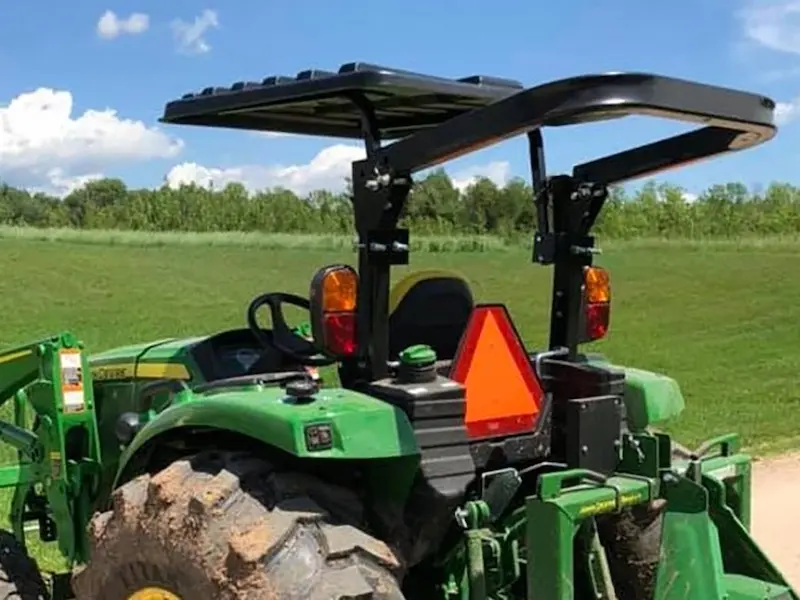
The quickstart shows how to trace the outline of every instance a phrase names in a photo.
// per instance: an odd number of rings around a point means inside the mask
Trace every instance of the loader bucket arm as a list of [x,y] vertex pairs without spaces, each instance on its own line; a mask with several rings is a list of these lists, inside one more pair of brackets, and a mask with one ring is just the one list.
[[[93,508],[101,464],[100,448],[91,377],[83,345],[71,333],[64,333],[0,352],[0,405],[14,398],[14,423],[0,420],[0,441],[8,444],[17,450],[19,463],[0,467],[0,488],[14,488],[10,519],[16,537],[24,544],[26,522],[38,522],[40,538],[44,541],[57,541],[62,555],[70,562],[87,560],[84,533]],[[29,425],[27,415],[32,411],[35,416],[34,422]],[[41,484],[41,492],[36,489],[37,484]]]
[[20,390],[34,381],[38,376],[40,368],[38,349],[43,342],[35,342],[35,343],[13,348],[4,352],[0,357],[0,406],[10,399]]

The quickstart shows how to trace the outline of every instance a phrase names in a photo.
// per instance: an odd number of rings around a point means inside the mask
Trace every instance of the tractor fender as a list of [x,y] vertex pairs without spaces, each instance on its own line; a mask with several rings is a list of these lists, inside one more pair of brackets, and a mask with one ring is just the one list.
[[623,398],[625,407],[626,423],[630,430],[636,432],[646,431],[649,427],[662,425],[679,417],[685,408],[685,400],[679,383],[668,375],[612,363],[602,354],[587,355],[587,362],[592,365],[623,371],[625,375],[625,382]]
[[341,388],[324,389],[313,400],[301,401],[287,397],[285,391],[278,387],[218,391],[204,394],[194,394],[188,391],[179,394],[172,405],[149,421],[137,434],[122,454],[113,487],[117,487],[121,476],[138,454],[168,434],[180,436],[182,431],[190,432],[199,429],[226,431],[246,437],[300,458],[342,460],[371,460],[401,458],[419,459],[420,451],[412,426],[406,414],[399,408],[369,396]]

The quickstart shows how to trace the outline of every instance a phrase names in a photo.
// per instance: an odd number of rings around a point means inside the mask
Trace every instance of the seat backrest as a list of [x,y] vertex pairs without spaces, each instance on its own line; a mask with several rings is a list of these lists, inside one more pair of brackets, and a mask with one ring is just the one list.
[[424,270],[411,273],[392,287],[390,298],[389,336],[390,360],[396,360],[403,349],[416,344],[427,344],[433,348],[439,360],[452,360],[456,352],[474,306],[474,299],[469,285],[465,279],[451,272],[440,270]]

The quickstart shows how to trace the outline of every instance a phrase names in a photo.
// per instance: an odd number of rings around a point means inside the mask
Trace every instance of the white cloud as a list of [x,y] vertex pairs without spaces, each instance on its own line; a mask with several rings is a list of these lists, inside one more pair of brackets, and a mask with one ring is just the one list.
[[790,67],[771,69],[759,73],[760,80],[767,83],[771,83],[797,78],[800,73],[800,66]]
[[743,8],[737,14],[742,23],[745,36],[750,40],[771,50],[794,54],[800,54],[800,0],[748,0]]
[[777,102],[775,110],[775,123],[780,126],[785,125],[794,120],[800,115],[800,97],[799,97],[790,102]]
[[108,10],[99,19],[96,27],[97,33],[101,38],[109,40],[114,39],[123,34],[136,35],[143,33],[149,29],[149,15],[142,13],[132,13],[126,18],[121,18],[114,11]]
[[35,185],[27,189],[32,192],[40,192],[48,194],[55,194],[61,197],[68,195],[73,191],[81,188],[90,182],[102,179],[105,176],[101,173],[92,173],[72,176],[65,174],[63,169],[56,167],[51,169],[46,173],[47,185]]
[[184,54],[203,54],[211,51],[211,46],[205,38],[206,33],[211,29],[219,27],[218,15],[216,11],[205,8],[199,16],[195,17],[192,22],[186,22],[181,19],[177,19],[172,22],[172,28],[178,51]]
[[282,132],[262,131],[252,131],[251,133],[255,136],[261,138],[266,138],[270,139],[279,138],[283,138],[292,136],[295,134],[286,133]]
[[462,192],[471,184],[481,177],[485,177],[489,179],[499,186],[504,185],[509,179],[511,172],[511,168],[509,163],[504,161],[496,161],[487,164],[470,167],[459,171],[451,175],[454,187]]
[[87,110],[81,115],[73,116],[73,95],[68,91],[40,88],[34,91],[21,94],[6,105],[0,105],[0,179],[9,184],[63,194],[68,190],[89,180],[98,178],[105,168],[119,164],[156,158],[173,158],[182,150],[183,142],[137,120],[120,118],[113,109]]
[[[307,164],[262,166],[258,165],[245,165],[225,168],[209,167],[190,162],[177,165],[170,170],[165,179],[169,187],[177,187],[183,184],[195,183],[207,188],[212,187],[219,189],[230,183],[240,183],[252,191],[278,187],[289,189],[301,195],[320,189],[339,191],[345,189],[345,178],[351,176],[351,162],[365,158],[364,147],[346,144],[336,144],[323,149]],[[457,172],[451,176],[457,189],[463,190],[479,176],[487,176],[500,186],[507,181],[510,175],[510,165],[505,162],[492,162],[487,165],[471,167]]]
[[[743,7],[736,14],[741,23],[744,35],[749,41],[770,51],[800,56],[800,0],[745,0]],[[800,115],[800,96],[788,102],[777,102],[774,113],[776,125],[785,125],[794,120]],[[796,75],[800,71],[796,65],[762,73],[764,79],[777,80]]]
[[246,165],[227,168],[206,167],[195,163],[184,163],[173,167],[166,177],[168,185],[175,187],[183,183],[196,183],[205,187],[212,185],[216,188],[224,187],[227,183],[236,182],[241,183],[251,190],[279,187],[290,189],[299,194],[304,194],[317,189],[342,190],[345,186],[345,178],[351,174],[351,162],[365,158],[363,147],[344,144],[337,144],[323,149],[308,164],[263,166],[259,165]]

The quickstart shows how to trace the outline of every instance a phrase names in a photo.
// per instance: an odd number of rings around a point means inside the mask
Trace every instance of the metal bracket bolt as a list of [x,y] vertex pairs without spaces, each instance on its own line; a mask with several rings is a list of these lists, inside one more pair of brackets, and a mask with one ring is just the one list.
[[[390,248],[385,244],[373,242],[369,244],[369,250],[372,252],[381,253],[386,252]],[[391,243],[391,251],[396,252],[404,252],[409,250],[409,245],[396,241]],[[366,245],[362,243],[358,243],[356,247],[363,249]]]

